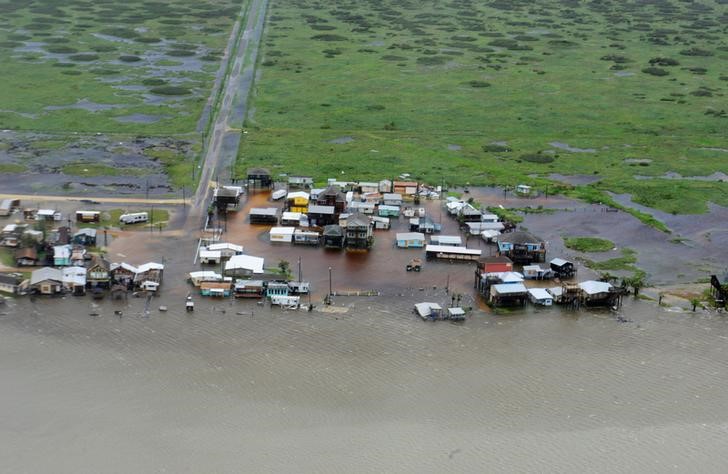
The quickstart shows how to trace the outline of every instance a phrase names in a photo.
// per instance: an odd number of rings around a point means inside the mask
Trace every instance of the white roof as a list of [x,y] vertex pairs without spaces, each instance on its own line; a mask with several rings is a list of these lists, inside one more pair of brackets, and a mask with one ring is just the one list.
[[421,303],[416,303],[415,308],[419,315],[425,317],[430,315],[433,310],[442,310],[442,308],[439,304],[431,302],[423,302]]
[[283,212],[282,215],[281,220],[294,221],[300,221],[302,214],[303,213],[297,212]]
[[280,199],[286,196],[287,192],[285,189],[280,189],[275,191],[274,191],[271,196],[273,200]]
[[3,228],[3,232],[8,232],[6,233],[14,232],[18,226],[15,224],[8,224]]
[[542,288],[532,288],[528,290],[529,294],[534,298],[538,300],[549,299],[553,299],[553,297],[546,289]]
[[190,272],[189,275],[191,279],[203,279],[218,280],[222,280],[222,276],[214,271],[197,271],[195,272]]
[[397,212],[401,209],[397,206],[389,205],[380,205],[379,208],[379,210],[384,210],[397,211]]
[[52,216],[54,215],[56,211],[52,209],[40,209],[37,211],[37,215],[46,216]]
[[199,254],[200,258],[213,259],[220,259],[222,255],[221,256],[221,251],[217,250],[200,250]]
[[138,272],[138,268],[130,264],[123,262],[121,263],[112,263],[110,266],[110,270],[114,270],[118,268],[122,268],[133,273],[137,273]]
[[239,269],[248,270],[254,273],[264,273],[263,267],[264,263],[264,258],[256,257],[248,255],[235,255],[228,260],[225,265],[225,271]]
[[146,272],[150,270],[164,270],[164,265],[158,263],[152,262],[148,262],[137,267],[137,271],[138,273],[142,273]]
[[492,291],[498,294],[502,295],[520,293],[527,293],[527,288],[521,283],[506,283],[502,284],[492,285]]
[[317,195],[323,192],[326,188],[312,188],[311,191],[311,195]]
[[486,239],[488,239],[499,236],[501,232],[497,230],[484,230],[481,232],[481,236]]
[[53,247],[54,253],[53,252],[54,258],[70,258],[71,252],[71,246],[69,245],[61,245],[59,246],[55,246]]
[[441,252],[455,254],[471,255],[475,255],[480,256],[483,252],[479,249],[470,249],[463,247],[446,246],[438,245],[426,245],[426,252]]
[[481,218],[484,221],[498,221],[498,216],[494,214],[483,214]]
[[565,264],[570,263],[570,262],[564,259],[560,258],[553,258],[550,262],[550,264],[553,264],[557,266],[562,266]]
[[236,252],[243,252],[244,248],[240,245],[229,243],[215,243],[207,246],[207,250],[232,250]]
[[302,198],[309,199],[310,197],[309,193],[302,191],[296,191],[294,192],[289,192],[287,195],[287,199]]
[[377,187],[378,189],[379,183],[375,182],[361,182],[361,180],[358,184],[359,186],[368,187]]
[[408,232],[406,233],[397,233],[396,236],[396,240],[419,240],[424,241],[425,237],[423,233],[412,232]]
[[280,235],[292,235],[295,231],[295,227],[274,227],[270,229],[270,233],[271,235],[275,234]]
[[530,264],[532,265],[527,265],[523,266],[523,270],[525,271],[529,270],[534,271],[542,271],[543,269],[537,264]]
[[563,288],[561,287],[554,287],[546,289],[548,292],[555,297],[558,297],[562,295],[563,293]]
[[82,267],[73,266],[62,269],[62,279],[63,283],[70,283],[74,285],[81,286],[86,284],[86,269]]
[[465,311],[460,307],[450,307],[446,310],[448,310],[449,315],[453,316],[460,315],[465,315]]
[[500,279],[504,284],[513,283],[519,283],[524,281],[524,278],[522,274],[518,272],[490,272],[485,275],[489,277],[494,277]]
[[462,240],[460,236],[455,236],[442,235],[438,236],[433,236],[431,240],[436,241],[440,244],[458,245],[462,245]]
[[390,218],[388,217],[376,216],[372,216],[370,219],[373,221],[378,222],[390,223]]
[[471,231],[476,230],[479,232],[486,230],[495,230],[499,231],[505,228],[504,224],[501,222],[466,222]]
[[586,294],[591,295],[608,292],[612,287],[611,284],[604,282],[589,280],[591,281],[587,281],[579,283],[579,286]]
[[385,193],[383,194],[383,198],[386,202],[386,200],[402,200],[402,197],[400,193]]
[[355,208],[372,208],[376,205],[374,203],[368,202],[356,201],[352,201],[349,205],[350,207]]
[[31,274],[30,284],[32,285],[40,282],[46,280],[53,280],[61,282],[63,278],[63,274],[61,270],[49,267],[45,267],[37,270],[34,270]]

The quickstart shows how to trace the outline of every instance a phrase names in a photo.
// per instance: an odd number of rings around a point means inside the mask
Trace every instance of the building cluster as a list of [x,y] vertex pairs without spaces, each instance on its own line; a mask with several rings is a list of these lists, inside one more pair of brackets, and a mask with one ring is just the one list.
[[[48,209],[22,209],[23,221],[5,225],[0,232],[0,245],[14,250],[14,262],[16,267],[30,269],[30,278],[25,278],[19,273],[7,273],[0,275],[5,283],[7,292],[17,294],[57,295],[62,294],[83,295],[90,291],[97,297],[103,297],[109,290],[116,294],[132,290],[155,292],[161,283],[164,266],[160,263],[150,262],[137,266],[125,262],[111,263],[100,253],[97,229],[88,225],[100,222],[100,211],[75,211],[75,222],[81,227],[74,231],[69,217],[65,222],[60,212]],[[20,212],[18,200],[5,200],[0,207],[0,214],[9,215],[14,212]]]

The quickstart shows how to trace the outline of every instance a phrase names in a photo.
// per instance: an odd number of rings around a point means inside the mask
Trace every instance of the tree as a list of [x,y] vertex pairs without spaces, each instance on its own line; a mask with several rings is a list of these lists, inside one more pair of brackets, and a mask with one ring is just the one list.
[[692,305],[692,311],[695,312],[698,305],[702,306],[701,302],[702,303],[700,299],[696,298],[692,298],[690,301],[690,302]]
[[280,260],[278,264],[278,267],[283,274],[288,275],[288,274],[290,270],[290,264],[288,261],[284,260]]

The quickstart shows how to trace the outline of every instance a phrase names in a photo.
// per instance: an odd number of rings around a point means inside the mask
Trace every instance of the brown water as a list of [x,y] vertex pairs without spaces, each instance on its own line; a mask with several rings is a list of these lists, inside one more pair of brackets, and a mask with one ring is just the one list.
[[247,234],[244,214],[229,221],[230,238],[272,262],[303,255],[305,273],[314,281],[317,302],[328,284],[328,265],[334,267],[335,287],[382,289],[380,298],[335,297],[337,312],[282,311],[250,302],[201,300],[193,314],[184,313],[185,273],[192,269],[193,238],[171,231],[162,235],[125,233],[113,242],[110,254],[118,261],[123,253],[132,264],[165,257],[165,279],[162,295],[153,299],[146,314],[144,299],[131,297],[125,302],[103,301],[97,308],[89,297],[21,299],[0,308],[0,472],[338,472],[660,472],[671,471],[724,472],[728,457],[728,319],[719,314],[674,312],[627,297],[621,315],[633,322],[619,324],[613,312],[529,308],[500,316],[477,312],[462,324],[424,323],[411,313],[415,301],[448,301],[443,286],[449,272],[452,290],[467,293],[472,287],[472,267],[427,262],[421,275],[407,274],[401,266],[412,253],[390,248],[393,233],[379,233],[375,251],[365,255],[286,246],[271,247],[259,233]]
[[[181,296],[157,297],[148,316],[143,316],[144,300],[132,298],[126,303],[102,302],[98,317],[88,316],[91,299],[21,300],[4,309],[0,323],[0,469],[4,472],[445,472],[658,472],[673,471],[723,472],[728,458],[725,443],[728,433],[728,322],[720,315],[671,313],[652,305],[628,300],[622,313],[634,322],[618,323],[610,312],[561,313],[557,308],[503,316],[477,314],[461,325],[421,322],[410,311],[412,298],[337,298],[337,304],[348,308],[347,313],[287,312],[250,303],[199,301],[194,315],[183,313]],[[167,314],[154,310],[160,303],[171,306]]]

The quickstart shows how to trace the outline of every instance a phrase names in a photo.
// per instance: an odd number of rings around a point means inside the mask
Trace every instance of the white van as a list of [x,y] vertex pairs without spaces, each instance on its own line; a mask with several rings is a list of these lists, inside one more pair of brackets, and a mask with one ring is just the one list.
[[119,219],[120,223],[125,224],[131,224],[147,222],[148,220],[148,212],[140,212],[138,213],[122,214]]

